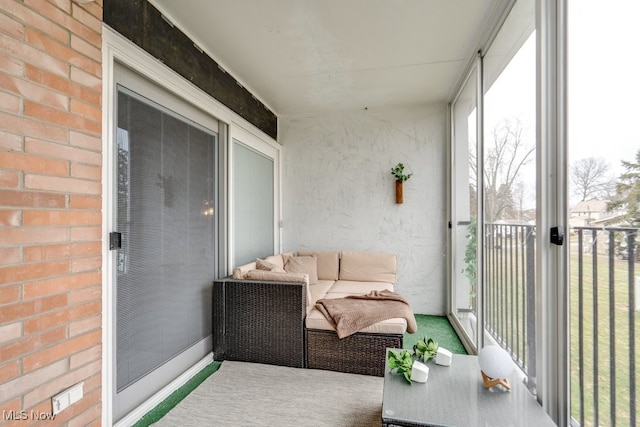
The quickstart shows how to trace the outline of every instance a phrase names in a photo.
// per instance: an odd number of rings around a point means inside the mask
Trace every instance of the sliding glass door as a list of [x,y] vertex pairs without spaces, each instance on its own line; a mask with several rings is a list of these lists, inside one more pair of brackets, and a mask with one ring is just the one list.
[[475,351],[487,344],[499,345],[508,351],[526,378],[531,389],[535,389],[535,318],[536,182],[536,88],[535,1],[519,0],[503,17],[499,30],[474,61],[467,77],[451,105],[451,168],[452,172],[451,241],[452,250],[450,316],[471,351]]
[[218,136],[217,121],[197,111],[192,112],[179,101],[124,69],[120,69],[117,96],[115,199],[116,225],[110,236],[111,248],[115,257],[115,329],[114,416],[116,420],[140,404],[208,354],[211,349],[211,283],[216,277],[217,228],[216,221]]

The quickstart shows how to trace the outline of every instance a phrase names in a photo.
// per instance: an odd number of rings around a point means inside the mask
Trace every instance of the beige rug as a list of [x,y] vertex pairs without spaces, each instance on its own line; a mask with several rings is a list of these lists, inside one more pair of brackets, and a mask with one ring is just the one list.
[[294,368],[229,361],[224,361],[220,369],[206,380],[154,426],[161,426],[256,426],[330,426],[359,427],[380,426],[383,384],[383,378],[319,370]]

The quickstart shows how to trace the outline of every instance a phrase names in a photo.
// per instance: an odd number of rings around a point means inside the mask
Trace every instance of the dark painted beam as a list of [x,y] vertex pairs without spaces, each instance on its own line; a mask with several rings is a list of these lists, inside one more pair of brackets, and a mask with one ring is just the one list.
[[164,63],[169,67],[273,138],[277,140],[277,117],[229,74],[222,70],[214,60],[200,51],[186,35],[163,19],[161,13],[145,0],[104,0],[104,22],[116,31]]

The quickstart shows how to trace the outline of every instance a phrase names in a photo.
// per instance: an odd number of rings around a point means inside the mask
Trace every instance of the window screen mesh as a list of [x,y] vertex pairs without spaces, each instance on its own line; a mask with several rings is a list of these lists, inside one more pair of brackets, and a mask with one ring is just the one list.
[[214,151],[217,143],[216,134],[201,127],[133,94],[120,90],[118,94],[117,154],[117,231],[122,233],[122,248],[117,251],[116,271],[116,363],[118,392],[211,333],[211,307],[208,295],[214,275]]

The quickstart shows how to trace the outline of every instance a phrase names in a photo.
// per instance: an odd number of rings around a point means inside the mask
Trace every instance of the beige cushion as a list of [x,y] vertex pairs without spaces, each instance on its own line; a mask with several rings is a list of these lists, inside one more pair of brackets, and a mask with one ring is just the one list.
[[275,265],[280,268],[284,269],[284,264],[283,255],[279,254],[274,255],[270,256],[264,258],[264,261]]
[[251,262],[234,268],[233,271],[232,275],[233,279],[237,279],[239,280],[244,279],[246,278],[246,274],[248,271],[256,269],[256,262]]
[[340,253],[337,251],[299,251],[297,256],[305,256],[316,255],[317,259],[317,272],[319,280],[338,280],[339,274],[339,258]]
[[[407,324],[406,319],[402,318],[394,318],[392,319],[388,319],[374,324],[358,332],[367,333],[390,334],[403,334],[406,332]],[[335,330],[320,311],[315,308],[313,308],[305,319],[305,324],[308,329],[331,330]]]
[[333,286],[329,289],[328,293],[341,293],[359,295],[363,295],[375,290],[379,291],[384,290],[394,291],[394,287],[393,284],[385,282],[365,281],[354,281],[340,280],[335,282]]
[[310,288],[311,296],[310,300],[311,306],[315,305],[315,304],[318,299],[325,298],[329,289],[334,285],[334,281],[330,280],[320,280],[319,278],[317,284],[311,285]]
[[259,270],[263,270],[276,272],[281,273],[285,273],[285,270],[280,266],[274,263],[269,262],[265,260],[259,258],[257,259],[256,260],[256,268]]
[[305,273],[309,275],[309,283],[314,286],[318,281],[317,266],[317,258],[315,255],[307,256],[296,256],[298,257],[284,255],[284,270],[289,273]]
[[365,281],[396,283],[396,257],[394,254],[384,253],[353,251],[343,251],[341,255],[340,266],[340,280]]
[[283,273],[261,270],[251,270],[246,273],[246,278],[253,280],[275,281],[290,282],[308,282],[308,275],[301,273],[289,273],[285,272]]

